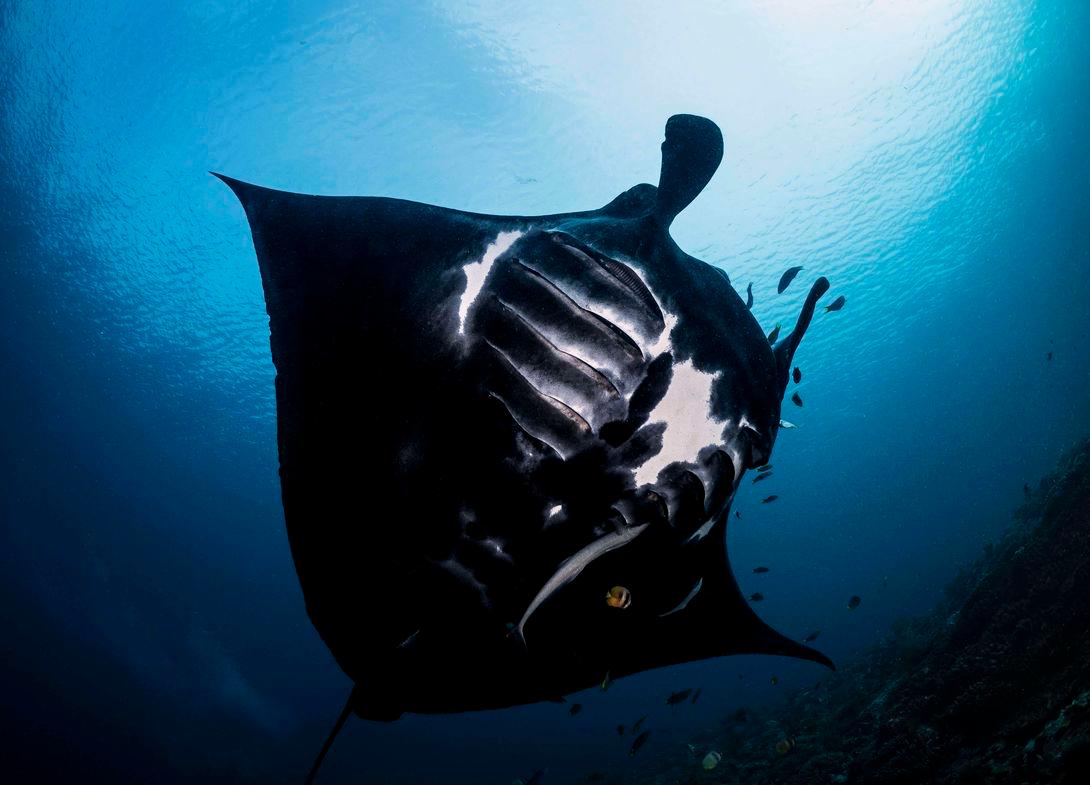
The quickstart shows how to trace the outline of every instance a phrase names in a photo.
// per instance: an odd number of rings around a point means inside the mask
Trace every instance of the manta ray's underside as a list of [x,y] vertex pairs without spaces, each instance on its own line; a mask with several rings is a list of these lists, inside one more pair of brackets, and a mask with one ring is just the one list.
[[389,198],[311,196],[272,190],[223,177],[241,201],[250,222],[271,323],[283,501],[292,551],[311,620],[355,687],[351,708],[363,718],[392,719],[404,712],[456,712],[541,701],[645,669],[735,653],[783,654],[831,665],[826,657],[773,631],[756,616],[740,593],[726,557],[725,531],[732,498],[745,470],[767,463],[776,435],[791,358],[828,283],[818,279],[791,334],[772,347],[723,272],[681,251],[668,234],[671,221],[706,185],[722,159],[722,137],[714,122],[682,114],[667,123],[659,187],[638,184],[598,210],[532,218],[474,214]]

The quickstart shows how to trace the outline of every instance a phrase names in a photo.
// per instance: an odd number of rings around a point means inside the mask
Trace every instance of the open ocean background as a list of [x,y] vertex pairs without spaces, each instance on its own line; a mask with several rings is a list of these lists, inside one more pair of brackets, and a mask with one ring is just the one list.
[[[761,616],[791,637],[822,630],[815,645],[840,662],[876,643],[899,617],[929,611],[957,570],[1003,530],[1023,495],[1073,441],[1090,434],[1090,4],[1074,0],[769,1],[760,3],[186,2],[0,2],[0,647],[0,780],[11,782],[300,783],[350,687],[307,620],[284,533],[277,470],[273,376],[259,275],[242,207],[208,169],[269,186],[309,193],[395,196],[479,212],[528,214],[597,208],[639,181],[657,182],[664,120],[676,112],[706,114],[723,128],[727,154],[716,178],[672,228],[680,247],[726,270],[741,293],[752,280],[759,322],[792,324],[812,279],[826,274],[847,307],[816,319],[797,355],[804,409],[786,403],[772,478],[755,487],[744,479],[731,521],[730,554],[744,592],[762,591]],[[390,726],[351,720],[327,761],[319,783],[502,785],[548,766],[546,785],[574,783],[591,770],[637,772],[741,705],[763,704],[824,675],[819,665],[743,656],[645,673],[572,699],[586,706],[577,718],[553,703],[453,717],[408,716]],[[644,714],[656,733],[635,759],[613,728]],[[667,692],[701,686],[701,703],[667,711]],[[780,272],[797,263],[806,268],[783,296],[774,294]]]

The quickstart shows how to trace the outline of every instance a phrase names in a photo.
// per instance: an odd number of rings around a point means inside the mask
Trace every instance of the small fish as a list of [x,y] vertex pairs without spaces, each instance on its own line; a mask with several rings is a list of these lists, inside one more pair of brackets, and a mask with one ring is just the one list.
[[802,378],[802,373],[800,369],[796,366],[793,370],[792,375],[793,381],[797,384],[801,382]]
[[825,307],[825,312],[832,312],[841,310],[846,302],[846,298],[842,295],[834,300],[831,304]]
[[749,600],[753,602],[758,602],[763,601],[764,595],[759,592],[755,592],[749,596]]
[[847,606],[848,609],[851,610],[858,608],[861,602],[861,598],[856,595],[852,595],[848,601]]
[[779,498],[778,495],[770,495],[762,500],[761,504],[767,504],[773,502]]
[[802,642],[809,643],[815,641],[820,635],[820,630],[816,630],[811,632],[802,639]]
[[790,268],[783,273],[779,281],[777,289],[778,294],[782,294],[790,284],[796,276],[803,268],[802,266],[796,266]]
[[613,586],[606,595],[606,602],[610,607],[623,609],[630,607],[632,600],[632,596],[628,589],[622,586]]
[[690,753],[695,754],[697,749],[692,743],[687,743],[686,745],[690,752]]
[[629,755],[630,757],[634,756],[637,752],[646,742],[651,732],[649,731],[642,731],[635,739],[629,751]]
[[603,692],[608,690],[611,685],[612,685],[613,681],[610,671],[607,671],[600,685],[600,688]]
[[767,472],[773,469],[773,464],[765,464],[765,465],[758,467],[757,470],[759,472]]
[[623,736],[625,732],[625,725],[621,724],[617,726],[617,732],[619,736]]
[[722,756],[719,752],[712,751],[705,756],[702,762],[703,770],[710,771],[716,768],[721,760]]
[[762,574],[770,572],[770,568],[763,566],[759,566],[754,568],[753,569],[753,573]]
[[747,295],[746,308],[751,309],[754,301],[753,297],[752,288],[752,282],[747,287]]
[[779,426],[784,429],[794,429],[798,427],[794,424],[782,419],[779,422]]
[[741,517],[740,511],[736,509],[735,513],[735,517],[740,519]]
[[770,679],[770,683],[772,686],[776,686],[779,682],[779,680],[777,676],[773,675]]
[[570,706],[569,712],[570,716],[575,716],[579,714],[582,710],[582,705],[579,703],[575,703]]
[[640,729],[647,718],[647,714],[639,718],[631,727],[631,733],[637,733]]
[[1049,351],[1046,356],[1047,357],[1047,361],[1052,361],[1053,357],[1053,352]]
[[1026,484],[1023,485],[1023,490],[1024,496],[1027,500],[1031,497],[1031,489],[1027,482]]
[[695,705],[702,693],[702,688],[697,688],[694,692],[691,698],[690,703]]
[[778,338],[781,328],[781,324],[777,323],[772,331],[767,336],[768,340],[771,345],[775,344]]
[[685,701],[692,693],[691,687],[683,690],[672,693],[666,698],[666,704],[670,706],[675,706]]
[[796,740],[792,736],[781,740],[776,743],[774,748],[777,754],[781,756],[789,753],[796,747]]
[[772,473],[770,472],[766,472],[764,473],[760,473],[756,475],[752,481],[754,484],[770,477]]
[[798,392],[792,394],[791,400],[795,405],[799,407],[803,407],[803,401],[801,397]]

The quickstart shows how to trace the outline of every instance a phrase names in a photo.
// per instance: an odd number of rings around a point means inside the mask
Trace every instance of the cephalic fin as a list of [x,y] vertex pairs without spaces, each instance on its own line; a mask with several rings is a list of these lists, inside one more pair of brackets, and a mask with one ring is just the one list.
[[773,350],[777,363],[777,369],[781,379],[781,390],[786,390],[792,359],[813,317],[817,302],[830,288],[829,281],[822,275],[813,285],[807,296],[793,331],[777,343]]

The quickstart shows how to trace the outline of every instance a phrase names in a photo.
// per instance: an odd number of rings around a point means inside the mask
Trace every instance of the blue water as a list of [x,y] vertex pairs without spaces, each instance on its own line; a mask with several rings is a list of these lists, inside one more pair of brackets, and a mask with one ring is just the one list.
[[[629,3],[569,3],[89,2],[0,3],[0,304],[3,313],[0,562],[0,779],[132,782],[300,782],[349,687],[307,620],[287,547],[279,498],[271,357],[255,256],[241,207],[208,170],[298,192],[389,195],[484,212],[525,214],[596,208],[636,182],[656,180],[664,119],[678,111],[707,115],[724,129],[727,156],[712,184],[673,226],[681,247],[727,270],[738,289],[754,281],[755,315],[765,327],[792,320],[813,277],[825,273],[849,303],[841,313],[819,316],[798,353],[804,409],[786,405],[772,480],[742,484],[729,542],[744,592],[763,591],[762,616],[792,637],[820,628],[819,648],[844,661],[879,640],[896,618],[930,609],[955,571],[1002,531],[1023,494],[1071,442],[1090,433],[1090,353],[1085,344],[1090,298],[1090,6],[1079,2],[781,2],[692,5],[683,12]],[[503,784],[547,765],[547,783],[572,783],[591,769],[630,777],[739,705],[765,703],[824,674],[809,663],[746,656],[645,673],[583,696],[580,717],[552,704],[454,717],[408,717],[390,726],[351,721],[328,760],[319,782]],[[657,733],[634,760],[612,727],[650,711]],[[703,685],[702,703],[671,714],[661,704],[667,691]],[[798,263],[806,268],[787,294],[774,295],[780,271]]]

